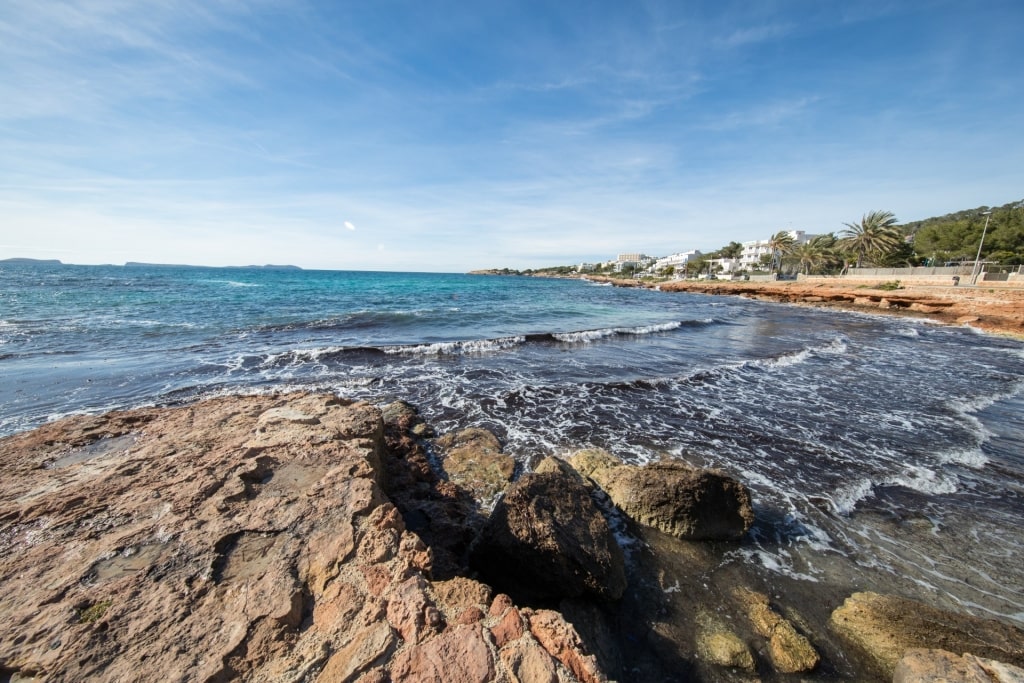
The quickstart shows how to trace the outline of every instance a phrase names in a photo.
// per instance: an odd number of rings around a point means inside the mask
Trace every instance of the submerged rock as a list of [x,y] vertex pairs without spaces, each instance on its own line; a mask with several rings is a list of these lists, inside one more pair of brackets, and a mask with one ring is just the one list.
[[832,613],[830,625],[833,630],[864,653],[884,675],[891,676],[900,660],[908,650],[918,648],[939,648],[950,651],[966,653],[1024,667],[1024,630],[1001,622],[949,612],[908,599],[868,592],[854,594]]
[[555,471],[527,474],[511,485],[496,506],[473,551],[472,562],[489,581],[516,595],[544,598],[576,597],[587,594],[607,599],[618,599],[626,588],[624,557],[605,519],[578,478],[557,469]]
[[590,478],[605,491],[617,507],[637,522],[660,530],[681,539],[694,540],[738,540],[748,531],[754,519],[749,492],[743,484],[721,472],[693,467],[680,461],[664,461],[641,466],[627,465],[603,466],[592,456],[584,461]]
[[[524,628],[531,614],[508,601],[501,616],[490,614],[490,588],[466,577],[432,582],[433,553],[407,525],[383,489],[385,464],[395,458],[387,448],[380,411],[366,403],[350,403],[330,396],[299,393],[279,396],[224,397],[174,409],[152,409],[70,418],[0,441],[0,583],[0,678],[75,681],[193,680],[198,681],[372,681],[405,680],[512,681],[537,672],[537,680],[575,681],[574,661],[588,661],[578,637],[542,642]],[[418,451],[394,471],[413,489],[431,486]],[[409,427],[408,410],[393,415]],[[573,627],[561,620],[559,630],[575,635]]]

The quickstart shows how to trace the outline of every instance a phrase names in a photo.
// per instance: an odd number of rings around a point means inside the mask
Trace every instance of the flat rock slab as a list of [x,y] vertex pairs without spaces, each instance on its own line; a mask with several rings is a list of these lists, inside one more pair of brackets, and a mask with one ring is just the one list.
[[432,553],[404,523],[382,488],[383,424],[378,408],[325,395],[299,393],[274,396],[223,397],[179,408],[151,409],[70,418],[0,440],[0,616],[0,678],[58,681],[283,681],[428,680],[448,664],[466,680],[511,680],[513,670],[555,671],[560,680],[576,680],[560,658],[573,644],[559,641],[545,650],[528,631],[503,636],[505,650],[494,643],[489,588],[467,578],[435,585],[430,579]]

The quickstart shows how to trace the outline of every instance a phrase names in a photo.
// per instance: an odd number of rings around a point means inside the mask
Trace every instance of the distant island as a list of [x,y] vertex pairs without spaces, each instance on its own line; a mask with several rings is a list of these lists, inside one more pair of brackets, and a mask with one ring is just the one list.
[[22,264],[45,265],[63,265],[62,261],[55,259],[45,259],[19,258],[9,258],[0,260],[0,263],[5,264]]
[[[129,267],[166,268],[207,268],[212,266],[199,266],[183,264],[168,264],[156,263],[134,262],[126,262],[124,266]],[[267,264],[263,265],[223,266],[219,268],[230,269],[257,269],[280,270],[303,270],[299,267],[294,265],[282,265]],[[211,268],[218,268],[215,266]]]
[[[278,265],[272,264],[236,266],[202,266],[182,264],[173,264],[134,262],[128,261],[122,267],[131,268],[143,267],[148,268],[212,268],[235,269],[255,269],[301,271],[301,267],[293,265]],[[77,264],[65,264],[61,261],[56,259],[38,259],[19,257],[0,259],[0,264],[43,265],[52,266],[73,265]],[[105,264],[109,267],[119,267],[113,264]]]

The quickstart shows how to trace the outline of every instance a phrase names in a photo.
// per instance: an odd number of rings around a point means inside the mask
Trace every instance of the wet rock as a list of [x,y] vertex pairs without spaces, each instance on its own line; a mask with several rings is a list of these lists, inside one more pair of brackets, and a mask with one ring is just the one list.
[[437,446],[445,452],[443,467],[451,481],[467,490],[485,509],[501,493],[512,479],[515,469],[515,462],[513,458],[502,453],[500,442],[491,432],[478,428],[470,428],[459,432],[445,435],[436,440]]
[[844,639],[863,652],[884,676],[892,676],[897,664],[908,650],[918,648],[939,648],[954,652],[960,652],[1024,667],[1024,630],[1004,623],[945,611],[908,599],[865,592],[853,594],[831,614],[830,627]]
[[696,650],[698,657],[709,663],[724,667],[735,668],[751,671],[755,670],[755,662],[752,651],[743,640],[720,620],[716,618],[706,611],[702,611],[697,618],[699,625],[696,642]]
[[791,623],[771,608],[767,595],[744,589],[737,589],[734,594],[746,610],[749,618],[758,633],[769,641],[769,651],[775,668],[782,673],[795,673],[813,670],[819,664],[819,655],[807,639],[797,631]]
[[726,667],[738,668],[749,671],[754,671],[754,658],[748,646],[734,633],[727,631],[701,632],[697,645],[698,655],[710,663]]
[[743,484],[719,471],[696,468],[680,461],[663,461],[642,466],[622,465],[611,467],[596,467],[589,475],[608,495],[616,506],[636,521],[682,539],[693,540],[739,540],[753,524],[754,517],[748,490]]
[[[299,393],[275,396],[224,397],[174,409],[152,409],[68,419],[0,440],[0,580],[0,678],[78,681],[164,680],[171,671],[178,680],[301,681],[382,683],[389,680],[510,681],[536,671],[537,680],[550,680],[543,658],[529,644],[521,612],[509,599],[501,615],[489,616],[490,588],[467,577],[433,582],[433,553],[405,522],[382,488],[385,464],[413,489],[427,492],[434,486],[414,445],[400,429],[386,429],[376,407],[323,395]],[[410,444],[410,460],[393,456],[389,444]],[[497,626],[505,647],[492,643],[490,626]],[[562,656],[586,658],[582,649]],[[61,467],[46,467],[71,454]]]
[[527,474],[511,485],[492,513],[473,551],[472,562],[490,582],[512,594],[540,598],[576,597],[587,594],[607,599],[619,599],[625,588],[624,557],[603,516],[578,478],[559,472]]
[[961,657],[945,650],[909,649],[897,663],[892,679],[893,683],[933,683],[938,680],[950,683],[1024,683],[1024,669],[1003,663],[981,658],[968,654]]

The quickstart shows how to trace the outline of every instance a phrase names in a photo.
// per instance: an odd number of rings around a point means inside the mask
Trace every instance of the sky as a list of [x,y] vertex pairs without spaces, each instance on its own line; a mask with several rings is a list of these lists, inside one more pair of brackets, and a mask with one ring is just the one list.
[[606,260],[620,253],[666,254],[768,237],[778,230],[838,231],[871,210],[889,210],[902,222],[1024,199],[1024,4],[1019,0],[547,1],[313,0],[1,0],[0,5],[0,258],[25,257],[88,264],[134,261],[206,265],[291,264],[306,268],[454,272],[491,267],[530,268]]

